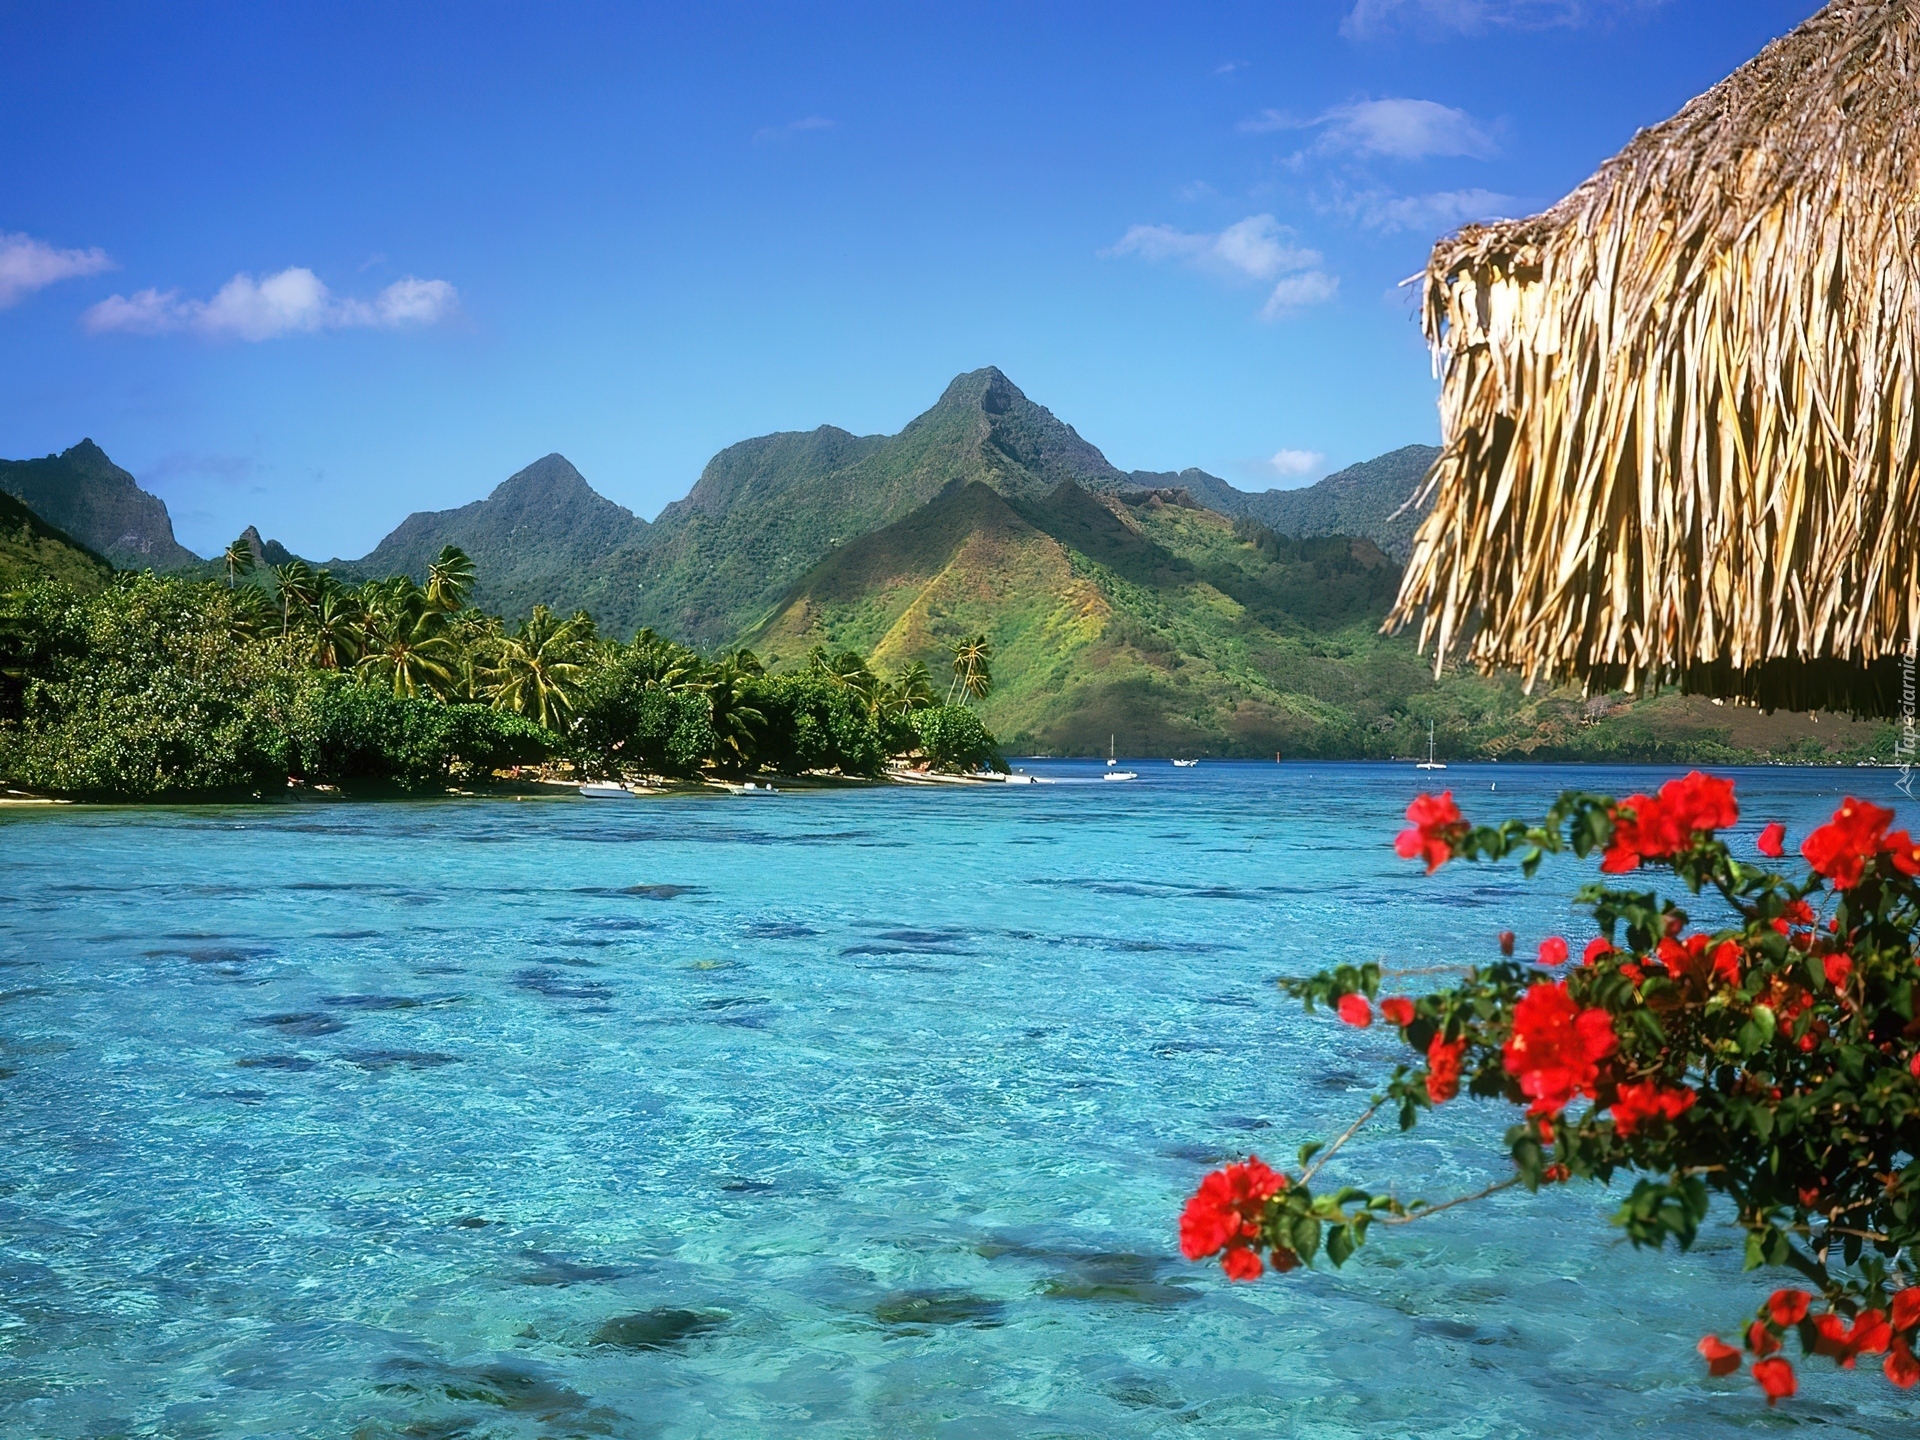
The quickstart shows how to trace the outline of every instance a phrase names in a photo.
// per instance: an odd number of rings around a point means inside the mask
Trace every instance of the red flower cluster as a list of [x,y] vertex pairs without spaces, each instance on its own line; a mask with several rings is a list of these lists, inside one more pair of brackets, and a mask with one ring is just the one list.
[[1372,1024],[1373,1013],[1368,1001],[1362,996],[1356,993],[1351,993],[1341,997],[1337,1005],[1337,1012],[1341,1021],[1358,1028],[1366,1028]]
[[1697,1347],[1700,1354],[1707,1360],[1710,1374],[1714,1376],[1723,1376],[1733,1373],[1739,1368],[1741,1361],[1740,1351],[1727,1345],[1714,1335],[1707,1335],[1700,1340]]
[[1541,941],[1538,952],[1538,962],[1544,967],[1550,968],[1564,963],[1568,958],[1569,952],[1567,943],[1562,937],[1554,936]]
[[1455,1098],[1458,1094],[1462,1058],[1466,1045],[1465,1038],[1449,1043],[1436,1033],[1427,1050],[1428,1074],[1425,1082],[1430,1101],[1436,1105]]
[[1687,847],[1695,833],[1713,831],[1735,824],[1738,814],[1733,782],[1694,771],[1661,787],[1657,797],[1636,794],[1620,802],[1613,812],[1614,832],[1600,868],[1607,873],[1622,873],[1636,869],[1643,859],[1667,857]]
[[1618,1048],[1610,1017],[1604,1009],[1580,1009],[1563,984],[1533,986],[1513,1010],[1514,1033],[1502,1051],[1505,1065],[1532,1101],[1528,1114],[1559,1114],[1578,1095],[1594,1097],[1599,1063]]
[[1920,875],[1920,848],[1905,830],[1888,833],[1886,827],[1894,817],[1893,812],[1849,796],[1828,823],[1813,830],[1802,844],[1801,853],[1816,871],[1830,879],[1838,889],[1849,889],[1860,882],[1866,864],[1879,855],[1886,854],[1895,868],[1906,875]]
[[1775,821],[1764,828],[1757,840],[1757,848],[1764,857],[1777,859],[1784,857],[1785,826]]
[[1655,955],[1670,976],[1680,979],[1693,978],[1706,987],[1718,980],[1730,986],[1739,986],[1741,975],[1741,946],[1733,940],[1724,940],[1709,951],[1710,937],[1696,934],[1682,942],[1676,938],[1663,938],[1656,948]]
[[1664,1089],[1656,1081],[1621,1085],[1618,1089],[1618,1097],[1611,1107],[1618,1135],[1627,1137],[1649,1119],[1673,1120],[1690,1108],[1698,1097],[1691,1088]]
[[1391,997],[1381,1001],[1379,1007],[1383,1016],[1397,1027],[1404,1028],[1412,1024],[1415,1017],[1415,1011],[1413,1002],[1403,997]]
[[[1230,1279],[1253,1280],[1264,1271],[1258,1250],[1259,1222],[1268,1200],[1286,1186],[1286,1178],[1253,1156],[1245,1163],[1232,1164],[1208,1174],[1186,1205],[1180,1221],[1181,1250],[1188,1259],[1196,1260],[1222,1252],[1221,1266]],[[1283,1272],[1298,1262],[1294,1253],[1277,1247],[1272,1251],[1273,1266]]]
[[1408,807],[1404,816],[1412,825],[1395,838],[1395,851],[1403,858],[1425,858],[1429,874],[1452,857],[1452,842],[1469,830],[1448,789],[1438,796],[1420,794]]
[[1831,1313],[1817,1317],[1814,1322],[1818,1337],[1813,1352],[1835,1358],[1842,1368],[1854,1368],[1855,1356],[1862,1354],[1879,1354],[1887,1351],[1892,1343],[1892,1331],[1885,1313],[1875,1308],[1860,1312],[1850,1327],[1839,1314]]

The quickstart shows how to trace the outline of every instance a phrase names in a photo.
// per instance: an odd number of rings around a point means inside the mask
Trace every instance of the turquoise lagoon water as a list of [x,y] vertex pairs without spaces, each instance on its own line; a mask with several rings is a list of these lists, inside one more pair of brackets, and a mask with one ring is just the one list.
[[[1769,1283],[1740,1275],[1731,1231],[1713,1228],[1692,1256],[1636,1254],[1612,1240],[1599,1188],[1499,1199],[1382,1236],[1349,1267],[1236,1286],[1176,1254],[1176,1211],[1209,1165],[1252,1150],[1277,1159],[1353,1117],[1395,1047],[1284,1003],[1271,980],[1347,957],[1423,966],[1491,952],[1496,932],[1590,934],[1569,915],[1570,863],[1527,885],[1512,871],[1450,867],[1429,880],[1387,848],[1417,778],[1409,767],[1140,764],[1136,785],[1098,784],[1096,766],[1035,765],[1080,783],[967,792],[882,790],[607,803],[566,800],[29,812],[0,821],[0,1434],[38,1437],[501,1436],[1735,1436],[1816,1422],[1841,1435],[1910,1434],[1913,1406],[1876,1376],[1807,1371],[1801,1400],[1769,1413],[1747,1380],[1705,1380],[1695,1338],[1734,1325]],[[1499,1177],[1500,1108],[1460,1102],[1406,1139],[1382,1129],[1352,1146],[1344,1175],[1435,1198]],[[1625,792],[1661,775],[1485,766],[1446,773],[1472,815],[1521,813],[1570,782]],[[1892,800],[1892,771],[1743,773],[1747,815],[1807,823],[1847,790]]]

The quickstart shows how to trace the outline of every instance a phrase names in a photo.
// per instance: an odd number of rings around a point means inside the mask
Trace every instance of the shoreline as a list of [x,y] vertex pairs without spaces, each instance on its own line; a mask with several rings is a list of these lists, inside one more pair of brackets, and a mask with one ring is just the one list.
[[[104,809],[222,805],[317,805],[468,800],[578,800],[584,780],[502,776],[493,780],[410,790],[386,784],[312,785],[290,781],[286,791],[135,797],[131,798],[43,795],[8,787],[0,795],[0,812],[79,806]],[[766,794],[869,789],[976,789],[1005,787],[1006,776],[891,770],[876,777],[813,774],[796,776],[762,774],[736,779],[652,779],[628,784],[631,798],[743,795],[748,780]],[[1422,781],[1445,789],[1452,771],[1490,772],[1519,770],[1680,772],[1691,769],[1718,771],[1777,770],[1901,770],[1898,763],[1870,759],[1822,764],[1808,761],[1758,760],[1699,765],[1690,762],[1526,760],[1475,759],[1451,760],[1443,772],[1419,772]],[[1201,767],[1373,767],[1393,770],[1413,768],[1414,759],[1220,759],[1201,757]],[[1098,774],[1104,767],[1102,757],[1017,756],[1009,761],[1086,767]],[[1120,764],[1173,768],[1172,757],[1128,757]]]

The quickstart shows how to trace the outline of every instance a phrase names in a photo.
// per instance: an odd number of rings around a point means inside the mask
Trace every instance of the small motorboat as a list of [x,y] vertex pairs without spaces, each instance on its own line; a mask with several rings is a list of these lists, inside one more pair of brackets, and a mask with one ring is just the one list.
[[634,792],[622,783],[611,781],[594,781],[579,785],[579,792],[583,797],[593,799],[634,799]]
[[1107,770],[1102,777],[1104,781],[1112,782],[1117,781],[1132,781],[1138,778],[1137,772],[1119,770]]
[[1192,759],[1184,759],[1174,758],[1172,763],[1175,767],[1186,768],[1196,767],[1200,761],[1196,758]]

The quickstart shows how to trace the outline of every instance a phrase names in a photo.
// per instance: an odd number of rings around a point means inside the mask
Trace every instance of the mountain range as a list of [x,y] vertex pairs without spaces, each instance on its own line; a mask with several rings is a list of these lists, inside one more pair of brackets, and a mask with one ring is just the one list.
[[[512,619],[539,604],[591,611],[604,633],[625,638],[643,625],[708,652],[745,643],[774,666],[797,664],[815,647],[856,649],[887,670],[918,660],[941,675],[951,642],[981,632],[993,641],[995,686],[982,715],[1012,751],[1103,752],[1111,735],[1134,753],[1383,756],[1423,749],[1427,722],[1437,722],[1452,753],[1567,758],[1752,758],[1756,754],[1865,753],[1872,727],[1718,711],[1688,699],[1523,695],[1513,677],[1436,676],[1405,637],[1378,634],[1419,516],[1412,500],[1437,450],[1407,445],[1294,491],[1245,492],[1204,471],[1126,472],[992,366],[956,377],[933,406],[894,435],[858,436],[831,426],[748,439],[715,455],[688,494],[649,523],[602,496],[558,453],[535,461],[468,506],[410,515],[365,557],[327,562],[344,579],[424,572],[444,544],[460,545],[477,563],[476,603]],[[0,490],[9,491],[115,564],[221,572],[176,544],[163,506],[89,441],[47,460],[0,463]],[[290,552],[250,527],[245,538],[266,563],[284,563]]]

